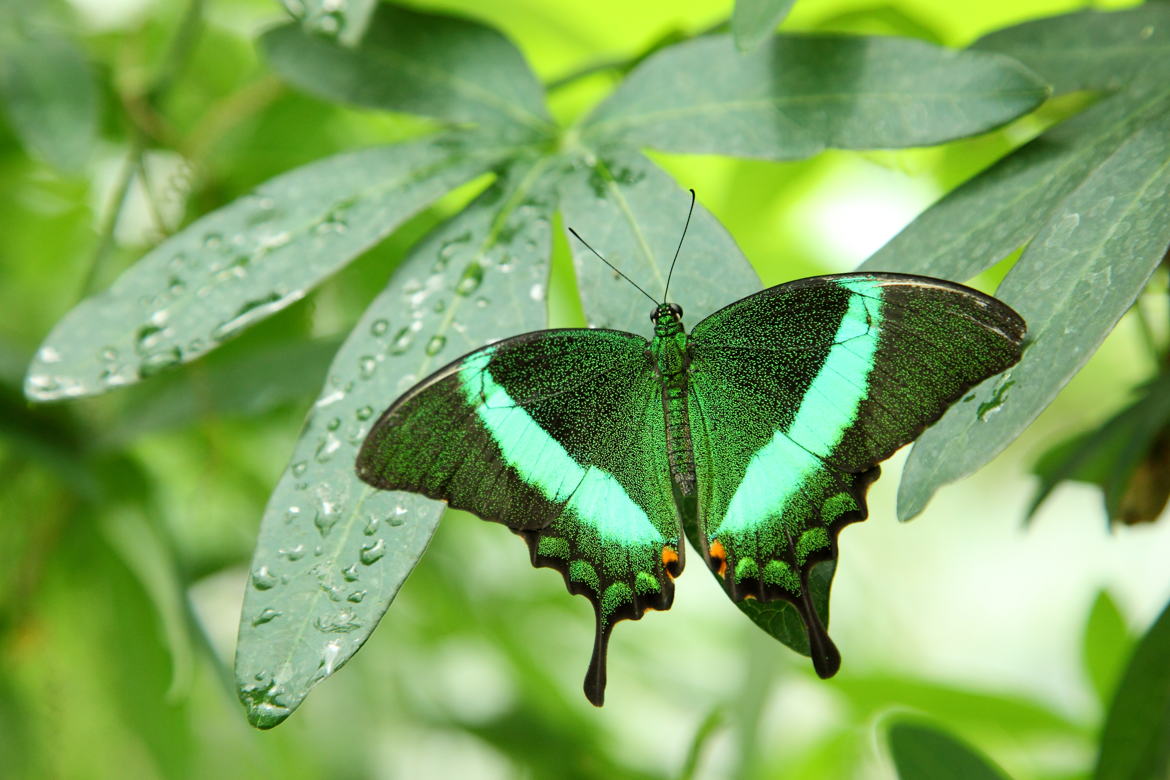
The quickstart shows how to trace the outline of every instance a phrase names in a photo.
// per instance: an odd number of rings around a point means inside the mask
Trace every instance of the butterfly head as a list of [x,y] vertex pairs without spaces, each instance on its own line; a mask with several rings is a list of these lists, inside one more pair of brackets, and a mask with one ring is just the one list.
[[650,319],[654,323],[656,335],[669,336],[682,330],[682,322],[683,310],[681,306],[675,303],[665,302],[655,306],[650,315]]

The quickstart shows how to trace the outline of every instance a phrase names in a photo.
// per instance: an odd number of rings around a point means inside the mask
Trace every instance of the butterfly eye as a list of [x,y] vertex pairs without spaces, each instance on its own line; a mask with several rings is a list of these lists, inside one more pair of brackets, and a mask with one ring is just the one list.
[[650,314],[650,320],[656,323],[660,315],[660,306],[655,306],[652,310]]
[[671,311],[676,317],[681,319],[683,315],[683,310],[681,306],[671,302],[670,307]]

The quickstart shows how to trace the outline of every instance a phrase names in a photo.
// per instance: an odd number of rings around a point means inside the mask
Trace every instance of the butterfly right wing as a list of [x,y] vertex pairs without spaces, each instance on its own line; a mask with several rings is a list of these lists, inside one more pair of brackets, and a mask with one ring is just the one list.
[[833,675],[840,660],[811,602],[807,580],[813,564],[837,558],[837,534],[845,524],[866,519],[866,490],[879,473],[878,463],[917,436],[969,388],[1017,362],[1026,326],[1017,314],[1004,304],[969,288],[935,279],[897,274],[846,274],[803,279],[770,288],[731,304],[696,325],[691,340],[690,406],[699,496],[698,545],[733,601],[786,599],[796,607],[806,625],[814,663],[820,676]]
[[639,619],[646,609],[668,609],[673,599],[673,579],[681,570],[679,524],[671,492],[660,389],[647,354],[647,340],[627,332],[593,329],[567,329],[529,332],[472,352],[433,374],[393,403],[373,427],[357,458],[357,474],[366,482],[382,489],[418,492],[511,528],[528,542],[534,565],[558,568],[571,592],[586,595],[595,606],[598,633],[585,688],[590,701],[601,704],[605,682],[605,647],[613,624],[622,619]]

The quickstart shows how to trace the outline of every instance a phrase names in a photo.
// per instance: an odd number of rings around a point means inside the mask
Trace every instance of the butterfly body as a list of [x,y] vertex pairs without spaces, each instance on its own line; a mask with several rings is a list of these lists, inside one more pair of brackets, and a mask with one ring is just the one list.
[[604,699],[606,643],[615,622],[670,607],[684,556],[683,534],[703,557],[732,600],[787,601],[806,625],[813,665],[822,677],[836,673],[840,658],[810,600],[809,572],[817,562],[836,559],[839,530],[866,517],[865,492],[879,473],[878,463],[915,437],[972,386],[1018,361],[1025,323],[996,299],[950,282],[896,274],[849,274],[801,279],[750,295],[706,317],[687,334],[679,305],[656,305],[652,339],[612,329],[561,329],[526,333],[470,352],[421,382],[388,407],[369,434],[357,459],[357,475],[378,488],[416,491],[510,527],[528,542],[534,565],[559,569],[570,592],[587,596],[594,604],[598,627],[584,691],[595,705]]

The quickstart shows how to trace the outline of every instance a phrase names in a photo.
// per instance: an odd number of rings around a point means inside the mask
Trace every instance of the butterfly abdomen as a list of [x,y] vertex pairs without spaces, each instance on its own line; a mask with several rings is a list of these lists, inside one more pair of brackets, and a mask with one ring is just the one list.
[[662,389],[662,400],[665,423],[665,443],[671,477],[677,499],[685,500],[695,494],[696,475],[687,400],[687,381],[690,359],[687,347],[687,336],[680,321],[674,318],[661,317],[656,324],[656,337],[652,343],[650,351]]

